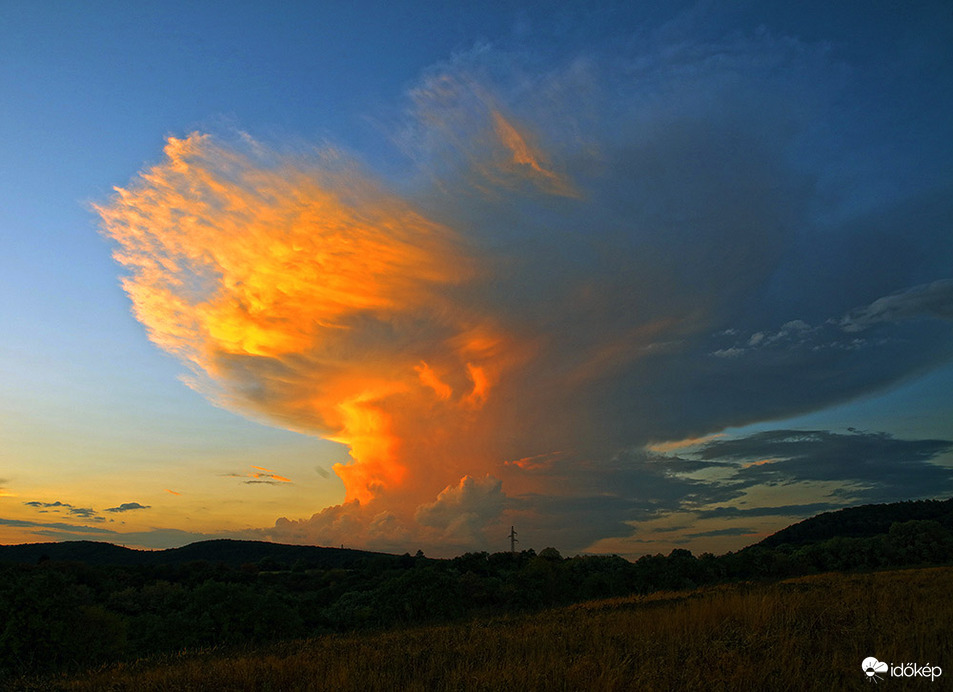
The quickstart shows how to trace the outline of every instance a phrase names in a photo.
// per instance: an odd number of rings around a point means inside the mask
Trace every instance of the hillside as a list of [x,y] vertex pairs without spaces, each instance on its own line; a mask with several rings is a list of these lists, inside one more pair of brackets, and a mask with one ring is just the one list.
[[935,521],[948,530],[953,530],[953,498],[945,500],[923,500],[858,506],[820,514],[792,525],[766,538],[756,545],[769,548],[785,546],[798,547],[818,543],[835,538],[867,538],[887,533],[893,523],[912,521]]
[[[953,567],[852,575],[824,574],[767,584],[739,584],[591,602],[514,617],[478,619],[460,623],[313,638],[238,650],[226,648],[141,660],[72,676],[37,681],[37,689],[52,681],[57,689],[77,691],[128,690],[137,692],[215,689],[244,690],[425,690],[435,692],[470,689],[511,690],[792,690],[872,689],[860,663],[872,654],[892,663],[942,664],[953,659],[953,639],[948,636],[953,604],[947,593],[953,584]],[[952,674],[937,665],[932,679],[887,681],[886,689],[941,686],[942,680]]]
[[206,562],[236,568],[246,564],[274,564],[289,567],[297,565],[307,568],[348,568],[368,559],[390,561],[400,560],[399,556],[353,549],[281,544],[259,541],[219,539],[193,543],[182,547],[155,551],[137,550],[96,541],[76,541],[0,546],[0,563],[22,563],[33,564],[48,560],[60,562],[78,562],[90,565],[103,566],[111,565],[120,566],[182,565],[196,562]]
[[0,545],[0,563],[19,563],[33,564],[49,560],[65,562],[79,562],[92,565],[121,565],[126,566],[142,564],[148,559],[148,551],[134,550],[104,542],[90,541],[65,541],[67,542],[8,545]]
[[223,563],[231,567],[236,567],[249,563],[271,562],[290,567],[296,564],[309,568],[319,568],[326,569],[351,567],[366,559],[390,561],[398,561],[400,556],[356,549],[284,544],[255,541],[221,539],[194,543],[178,548],[151,552],[150,557],[151,564],[184,564],[196,561],[204,561],[214,564]]

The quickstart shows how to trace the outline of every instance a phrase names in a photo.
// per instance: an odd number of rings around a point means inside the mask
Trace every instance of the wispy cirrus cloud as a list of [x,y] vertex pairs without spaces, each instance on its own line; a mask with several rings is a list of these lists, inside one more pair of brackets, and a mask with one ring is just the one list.
[[251,480],[242,481],[247,484],[259,484],[276,485],[293,482],[291,480],[263,467],[252,465],[250,467],[257,470],[244,474],[234,473],[224,474],[229,477],[242,478],[247,478]]

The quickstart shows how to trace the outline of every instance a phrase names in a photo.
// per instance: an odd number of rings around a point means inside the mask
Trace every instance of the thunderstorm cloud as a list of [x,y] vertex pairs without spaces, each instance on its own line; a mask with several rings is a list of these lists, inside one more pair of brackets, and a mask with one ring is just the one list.
[[[241,132],[169,137],[162,159],[96,208],[124,272],[123,285],[151,341],[186,364],[186,382],[218,405],[251,417],[347,445],[351,461],[333,468],[346,487],[343,502],[304,519],[282,518],[266,534],[280,540],[404,547],[408,543],[473,546],[502,537],[514,518],[577,549],[632,532],[632,522],[673,511],[715,512],[758,484],[817,481],[842,483],[858,499],[886,499],[953,489],[951,473],[932,462],[951,447],[943,440],[905,441],[879,435],[781,431],[734,441],[702,437],[735,426],[808,412],[872,393],[951,359],[953,188],[948,181],[878,197],[878,173],[844,174],[872,129],[889,127],[890,116],[860,115],[841,104],[851,66],[822,46],[760,31],[703,41],[678,23],[619,50],[584,50],[541,67],[531,55],[482,46],[429,69],[408,92],[391,139],[405,160],[400,176],[338,149],[267,144]],[[662,454],[660,444],[708,438],[694,455]],[[750,526],[695,531],[694,536],[750,534]],[[272,471],[259,469],[248,482],[287,482]],[[800,507],[826,507],[829,495]]]

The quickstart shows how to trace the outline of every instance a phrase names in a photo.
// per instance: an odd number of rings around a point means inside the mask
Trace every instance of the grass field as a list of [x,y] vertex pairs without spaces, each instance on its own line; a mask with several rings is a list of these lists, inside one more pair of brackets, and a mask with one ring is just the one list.
[[327,637],[297,641],[249,651],[205,651],[115,666],[76,677],[47,680],[42,686],[70,690],[423,690],[816,690],[871,689],[860,662],[870,655],[890,663],[928,663],[951,669],[935,681],[886,679],[889,689],[931,687],[943,689],[953,676],[953,567],[942,567],[861,574],[826,574],[761,584],[738,584],[593,602],[533,614],[406,630]]

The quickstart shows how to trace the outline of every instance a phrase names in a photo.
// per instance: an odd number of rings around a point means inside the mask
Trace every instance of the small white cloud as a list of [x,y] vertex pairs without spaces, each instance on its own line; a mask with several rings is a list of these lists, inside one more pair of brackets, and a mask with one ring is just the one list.
[[713,352],[712,355],[721,358],[734,358],[739,356],[744,353],[744,349],[735,347],[724,349],[720,349]]

